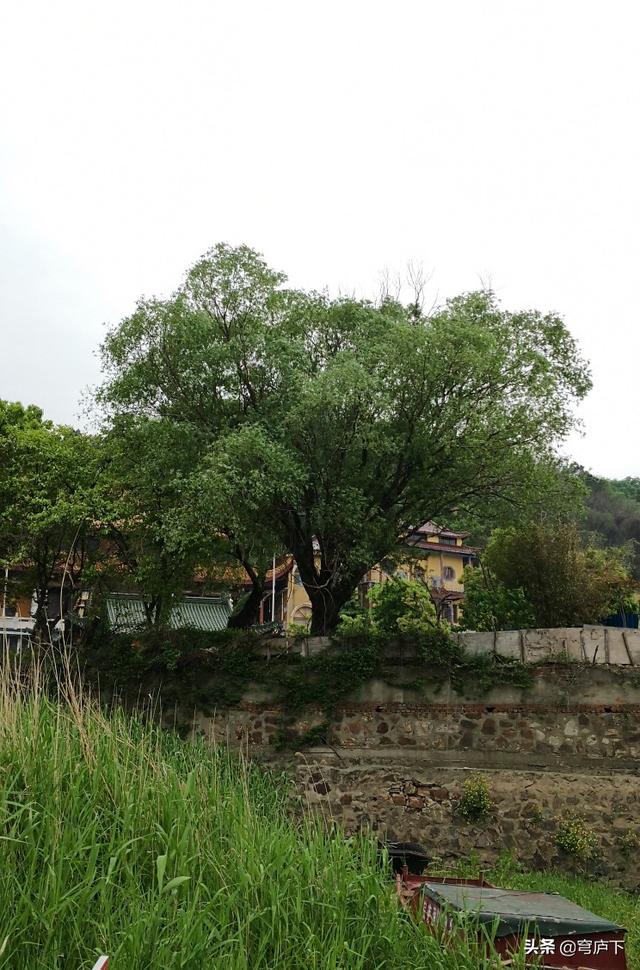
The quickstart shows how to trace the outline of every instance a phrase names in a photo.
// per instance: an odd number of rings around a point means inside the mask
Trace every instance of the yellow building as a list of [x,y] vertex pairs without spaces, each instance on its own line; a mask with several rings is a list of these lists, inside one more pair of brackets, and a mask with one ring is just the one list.
[[[454,624],[458,622],[460,607],[464,596],[463,571],[466,566],[477,562],[477,549],[464,544],[470,533],[456,532],[440,527],[432,522],[427,522],[399,542],[395,553],[371,569],[359,584],[358,592],[362,603],[366,602],[368,590],[375,584],[386,581],[390,577],[418,579],[427,586],[439,616]],[[311,616],[311,605],[294,561],[289,557],[277,565],[275,573],[275,597],[272,571],[267,575],[264,598],[261,609],[260,622],[272,621],[272,601],[275,601],[275,621],[285,624],[307,624]]]

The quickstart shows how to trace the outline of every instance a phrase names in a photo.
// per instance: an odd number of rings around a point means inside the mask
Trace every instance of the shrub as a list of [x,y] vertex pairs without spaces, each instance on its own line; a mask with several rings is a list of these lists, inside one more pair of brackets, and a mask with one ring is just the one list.
[[530,816],[532,823],[536,824],[540,824],[544,819],[544,813],[542,809],[538,805],[534,805],[534,807],[532,808]]
[[637,833],[631,830],[628,830],[619,837],[618,842],[622,854],[626,857],[637,854],[640,847],[640,839]]
[[536,625],[534,612],[521,588],[508,588],[486,570],[481,570],[475,567],[467,567],[464,572],[465,599],[461,625],[464,629],[483,631],[503,630],[528,628]]
[[309,636],[309,624],[290,623],[287,629],[288,636],[295,640],[300,640]]
[[374,587],[370,594],[374,622],[377,629],[381,634],[389,636],[418,636],[434,629],[436,621],[435,609],[427,590],[421,583],[415,580],[406,580],[393,577]]
[[424,662],[449,667],[453,665],[465,663],[464,649],[451,637],[450,629],[446,624],[424,631],[419,638],[421,655]]
[[336,632],[337,639],[347,639],[362,638],[374,633],[374,627],[368,615],[364,610],[360,612],[340,613],[340,620]]
[[585,820],[581,816],[572,815],[559,821],[555,840],[557,847],[568,854],[584,861],[592,858],[595,854],[598,844],[597,836],[586,824]]
[[463,792],[458,805],[458,810],[461,815],[468,820],[479,820],[487,817],[493,809],[493,803],[491,799],[487,780],[481,773],[474,773],[464,782]]

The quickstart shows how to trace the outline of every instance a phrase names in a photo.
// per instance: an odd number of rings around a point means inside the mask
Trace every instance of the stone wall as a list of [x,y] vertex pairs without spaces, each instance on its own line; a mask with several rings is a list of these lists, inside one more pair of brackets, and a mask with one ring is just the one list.
[[585,864],[558,848],[555,841],[560,821],[578,813],[598,840],[594,856],[587,868],[595,874],[608,876],[626,887],[637,890],[640,879],[638,860],[640,828],[637,812],[639,790],[637,776],[621,773],[605,775],[563,772],[484,770],[494,808],[482,822],[468,823],[457,809],[468,772],[462,769],[433,767],[428,764],[378,763],[343,764],[328,756],[310,762],[300,757],[295,773],[299,804],[307,811],[333,816],[349,834],[366,826],[380,838],[423,842],[431,856],[449,865],[474,853],[489,867],[507,849],[529,868],[561,867],[573,870]]
[[500,755],[520,756],[522,763],[535,760],[546,765],[584,763],[602,759],[633,764],[640,756],[640,709],[615,711],[587,705],[569,712],[551,709],[530,709],[508,705],[486,706],[469,704],[459,707],[399,708],[367,712],[345,711],[332,732],[332,743],[347,749],[409,748],[431,753],[461,754],[467,763],[471,754],[481,756],[479,762],[500,762]]
[[[283,765],[292,773],[300,807],[336,818],[349,832],[366,825],[384,838],[421,841],[447,863],[474,851],[489,865],[503,849],[511,849],[527,866],[575,865],[556,848],[558,822],[573,813],[583,817],[598,839],[597,870],[634,889],[640,882],[640,825],[638,818],[640,747],[640,673],[630,664],[620,666],[565,662],[534,665],[531,687],[495,686],[478,696],[471,688],[462,696],[449,684],[430,682],[423,669],[395,664],[353,694],[327,725],[325,711],[309,709],[293,724],[269,697],[255,687],[236,708],[219,710],[213,718],[196,713],[191,728],[215,741],[243,747],[251,756]],[[495,808],[481,824],[468,824],[457,809],[465,782],[474,771],[486,776]],[[278,750],[276,742],[284,727],[293,746],[301,735],[320,725],[320,744],[302,751]]]
[[[635,768],[640,758],[640,709],[615,709],[592,705],[578,705],[569,711],[550,708],[535,709],[509,705],[485,705],[470,703],[456,706],[434,705],[429,706],[385,705],[372,710],[357,706],[342,709],[326,731],[322,741],[349,757],[366,756],[381,758],[395,758],[398,751],[411,760],[424,756],[432,763],[474,766],[501,765],[548,767],[563,766],[588,768],[595,762],[606,762],[606,767]],[[217,741],[247,748],[253,754],[270,754],[281,729],[280,711],[247,704],[244,708],[221,712],[214,718],[196,716],[193,727]],[[303,735],[324,721],[322,711],[311,711],[288,726],[293,738]]]

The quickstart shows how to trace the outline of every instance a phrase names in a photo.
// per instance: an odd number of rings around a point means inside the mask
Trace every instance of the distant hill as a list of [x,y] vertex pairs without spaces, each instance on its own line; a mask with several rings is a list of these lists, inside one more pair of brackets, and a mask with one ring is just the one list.
[[613,479],[607,480],[614,490],[640,504],[640,478],[636,477],[627,477],[619,480]]
[[611,480],[597,477],[584,472],[583,477],[589,491],[586,498],[587,514],[583,524],[586,532],[598,534],[605,546],[620,546],[630,542],[634,545],[633,568],[634,576],[640,579],[640,478],[626,478],[622,480]]

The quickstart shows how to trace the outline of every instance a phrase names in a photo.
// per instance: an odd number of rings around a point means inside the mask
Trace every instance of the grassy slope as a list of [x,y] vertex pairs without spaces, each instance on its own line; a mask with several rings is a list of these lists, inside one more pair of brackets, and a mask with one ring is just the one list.
[[[198,744],[188,745],[150,725],[132,721],[117,711],[108,717],[72,691],[55,704],[37,690],[21,697],[9,684],[0,685],[0,970],[79,970],[91,967],[99,952],[110,953],[112,970],[169,970],[175,968],[241,970],[274,968],[326,970],[391,967],[472,970],[493,965],[465,947],[444,952],[425,931],[399,913],[391,886],[377,866],[373,844],[326,835],[316,823],[292,824],[285,814],[286,789],[281,780]],[[590,901],[594,887],[586,886],[583,901],[602,912],[612,912],[607,898]]]

